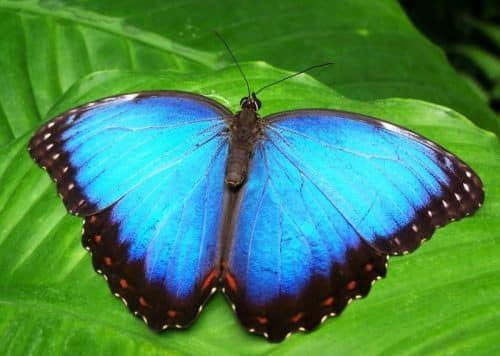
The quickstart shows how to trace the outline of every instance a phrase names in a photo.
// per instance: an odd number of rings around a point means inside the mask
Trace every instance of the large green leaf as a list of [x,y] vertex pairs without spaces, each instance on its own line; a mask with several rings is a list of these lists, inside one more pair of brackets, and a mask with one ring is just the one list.
[[132,69],[152,71],[166,69],[190,72],[212,71],[231,63],[230,57],[213,34],[213,28],[221,31],[241,61],[263,60],[278,67],[296,71],[311,65],[333,60],[336,64],[330,68],[316,71],[313,75],[348,97],[361,100],[370,100],[389,97],[417,98],[451,107],[463,113],[480,126],[498,133],[500,126],[498,118],[454,71],[441,51],[418,33],[406,17],[396,0],[372,1],[358,0],[327,2],[321,0],[280,2],[274,5],[263,1],[190,1],[128,0],[124,1],[74,0],[0,0],[0,86],[4,89],[0,98],[0,145],[33,129],[60,95],[85,74],[107,69]]
[[[492,351],[499,337],[500,312],[497,307],[500,293],[498,248],[500,241],[498,223],[500,217],[499,194],[500,146],[496,137],[476,127],[459,114],[449,109],[415,100],[397,99],[363,102],[349,100],[306,75],[262,93],[263,114],[294,108],[323,107],[355,111],[393,121],[425,135],[443,145],[470,163],[485,182],[486,204],[475,216],[440,229],[433,239],[410,256],[390,259],[388,277],[375,285],[369,297],[351,304],[341,316],[327,321],[313,333],[295,335],[279,345],[270,344],[260,337],[252,336],[240,327],[228,304],[220,294],[216,294],[195,324],[188,330],[155,334],[129,313],[118,299],[112,297],[104,280],[92,270],[90,258],[79,244],[81,220],[66,213],[48,176],[32,163],[25,149],[29,134],[14,141],[0,152],[0,349],[5,354],[58,354],[63,353],[94,354],[181,353],[200,354],[269,353],[320,353],[325,351],[340,354],[402,353]],[[202,93],[235,109],[241,95],[241,80],[235,67],[202,76],[167,73],[161,75],[116,71],[98,73],[85,78],[69,90],[52,111],[51,115],[90,100],[115,93],[168,87]],[[249,63],[242,67],[256,86],[289,74],[260,63]]]
[[197,71],[215,66],[215,55],[177,44],[165,37],[126,25],[122,19],[103,16],[81,9],[67,8],[54,1],[0,1],[0,85],[2,89],[0,100],[0,145],[22,134],[38,125],[49,109],[72,84],[83,76],[96,71],[110,69],[144,69],[155,71],[164,69]]

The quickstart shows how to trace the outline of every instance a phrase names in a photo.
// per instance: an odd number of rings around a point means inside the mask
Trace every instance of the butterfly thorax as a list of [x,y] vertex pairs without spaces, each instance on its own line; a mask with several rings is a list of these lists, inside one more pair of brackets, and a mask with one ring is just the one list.
[[226,168],[225,181],[228,186],[234,189],[238,188],[243,184],[247,177],[250,162],[254,151],[255,145],[261,133],[261,124],[256,110],[259,107],[249,107],[242,105],[242,110],[229,120],[229,128],[230,140],[229,151]]

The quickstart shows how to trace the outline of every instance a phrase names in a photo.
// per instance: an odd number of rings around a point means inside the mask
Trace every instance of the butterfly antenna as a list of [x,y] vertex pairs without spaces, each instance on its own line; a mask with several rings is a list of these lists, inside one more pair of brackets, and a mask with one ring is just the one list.
[[251,92],[248,80],[247,79],[235,56],[231,50],[229,46],[223,37],[216,31],[214,31],[216,35],[221,41],[224,45],[229,53],[233,59],[234,62],[237,66],[246,84],[249,98],[251,96]]
[[304,73],[317,68],[329,65],[334,64],[333,62],[329,62],[321,64],[312,66],[298,72],[290,75],[281,79],[266,85],[255,92],[255,96],[256,95],[261,92],[265,89],[269,87],[277,84],[289,79],[297,76]]

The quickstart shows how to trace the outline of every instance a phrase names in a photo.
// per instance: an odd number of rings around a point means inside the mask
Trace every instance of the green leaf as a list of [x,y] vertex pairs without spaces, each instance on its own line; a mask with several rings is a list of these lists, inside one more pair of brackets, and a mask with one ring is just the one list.
[[[476,127],[461,115],[447,108],[416,100],[394,99],[360,102],[346,98],[305,74],[261,94],[263,115],[287,109],[310,107],[334,108],[359,112],[395,122],[423,134],[459,155],[477,171],[485,185],[486,203],[475,216],[450,225],[436,232],[435,237],[411,255],[391,259],[387,278],[377,283],[367,298],[352,303],[340,317],[328,320],[312,333],[294,335],[281,344],[270,344],[260,337],[253,336],[240,327],[227,302],[218,292],[191,328],[181,331],[168,331],[159,335],[150,331],[110,293],[104,280],[92,270],[90,258],[80,245],[81,220],[66,213],[48,176],[31,161],[26,151],[28,135],[24,135],[0,151],[0,348],[6,355],[31,354],[182,354],[245,354],[290,353],[295,354],[332,352],[337,354],[422,353],[486,353],[495,350],[499,336],[500,312],[498,308],[500,262],[498,258],[500,209],[500,144],[495,136]],[[51,115],[95,98],[117,93],[168,87],[202,93],[236,110],[241,94],[241,80],[235,66],[202,76],[176,73],[150,74],[118,71],[102,72],[88,76],[71,88],[52,111]],[[250,81],[258,86],[290,74],[261,63],[247,63],[242,65]]]
[[500,51],[500,25],[490,22],[484,21],[470,17],[465,17],[464,19],[467,23],[473,27],[490,40],[491,43]]
[[473,91],[477,94],[478,98],[485,103],[488,103],[490,99],[490,93],[489,93],[477,82],[475,78],[463,72],[460,75],[470,88]]
[[92,72],[110,69],[146,69],[152,71],[157,71],[166,69],[195,72],[207,67],[214,67],[216,58],[213,54],[178,44],[165,37],[124,24],[123,19],[104,16],[81,9],[63,6],[63,3],[48,1],[0,1],[0,86],[4,89],[0,98],[0,145],[39,125],[49,109],[54,103],[75,81]]
[[500,101],[500,83],[499,83],[493,87],[491,91],[491,97],[493,100]]
[[491,53],[479,47],[474,45],[469,45],[463,44],[451,47],[450,51],[456,54],[464,57],[471,61],[481,72],[486,78],[492,82],[496,82],[500,81],[500,59],[496,57]]
[[[190,2],[150,0],[137,1],[59,0],[0,0],[0,86],[3,90],[0,99],[0,146],[36,127],[62,93],[83,76],[101,70],[136,70],[156,72],[163,69],[194,73],[211,72],[232,63],[230,57],[212,31],[218,29],[227,40],[241,61],[263,60],[277,67],[295,71],[326,61],[334,61],[335,65],[311,74],[347,97],[360,100],[371,100],[392,97],[416,98],[444,105],[463,113],[480,126],[496,133],[500,133],[500,120],[456,74],[441,51],[421,35],[408,20],[396,0],[366,2],[361,0],[327,2],[318,0],[305,2],[294,1],[280,2],[199,0]],[[245,88],[239,85],[242,95]]]

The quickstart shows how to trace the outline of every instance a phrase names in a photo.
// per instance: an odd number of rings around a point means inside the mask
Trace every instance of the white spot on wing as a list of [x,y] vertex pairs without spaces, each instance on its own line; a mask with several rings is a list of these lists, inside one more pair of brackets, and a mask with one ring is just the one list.
[[56,124],[53,122],[49,122],[51,123],[48,123],[47,127],[50,128],[51,128]]
[[470,192],[470,187],[467,183],[463,183],[463,186],[466,192]]
[[388,130],[395,132],[401,133],[405,134],[405,132],[400,128],[392,124],[385,122],[381,122],[382,126]]
[[[121,99],[124,100],[131,100],[135,99],[138,95],[138,93],[134,93],[132,94],[127,94],[122,96]],[[114,100],[114,98],[111,99]]]

